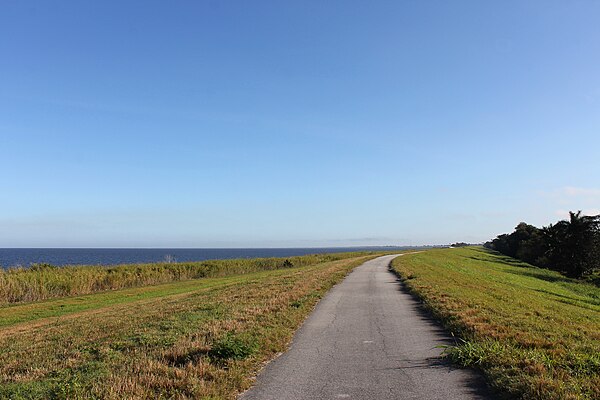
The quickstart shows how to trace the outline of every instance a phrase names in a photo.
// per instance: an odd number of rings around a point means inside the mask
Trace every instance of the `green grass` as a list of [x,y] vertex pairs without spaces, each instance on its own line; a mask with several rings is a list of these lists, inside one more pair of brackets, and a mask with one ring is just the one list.
[[0,399],[75,399],[84,398],[111,399],[218,399],[231,399],[251,385],[252,379],[264,363],[286,348],[294,332],[322,296],[356,266],[375,255],[354,257],[331,261],[321,260],[312,256],[305,260],[309,265],[155,285],[0,307]]
[[537,268],[508,257],[477,247],[435,250],[398,257],[392,265],[410,290],[424,301],[426,306],[457,338],[456,345],[446,349],[447,356],[460,365],[478,368],[484,372],[490,384],[507,398],[542,399],[600,399],[600,288],[567,278],[555,272]]
[[159,298],[169,295],[181,294],[217,286],[236,284],[244,280],[244,275],[229,278],[225,281],[221,278],[209,278],[158,285],[147,286],[140,288],[134,288],[88,295],[62,298],[24,304],[6,306],[0,309],[0,327],[8,326],[19,323],[52,317],[57,317],[83,311],[99,309],[119,305],[123,305],[149,299]]

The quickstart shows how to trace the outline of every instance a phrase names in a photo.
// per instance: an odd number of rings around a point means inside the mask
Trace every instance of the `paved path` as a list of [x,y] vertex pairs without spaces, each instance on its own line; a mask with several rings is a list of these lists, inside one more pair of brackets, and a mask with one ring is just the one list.
[[441,350],[435,346],[448,343],[448,337],[422,313],[418,303],[410,295],[403,292],[394,275],[388,271],[388,265],[395,256],[384,256],[365,263],[356,269],[341,283],[333,288],[323,299],[295,336],[290,350],[268,365],[258,377],[256,386],[240,397],[244,400],[359,399],[480,399],[487,398],[480,378],[470,371],[451,368],[439,358]]

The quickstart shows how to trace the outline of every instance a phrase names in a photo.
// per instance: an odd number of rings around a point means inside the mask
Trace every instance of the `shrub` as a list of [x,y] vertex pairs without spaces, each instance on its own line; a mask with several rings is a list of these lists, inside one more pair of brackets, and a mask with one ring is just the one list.
[[246,338],[242,338],[231,334],[227,334],[215,344],[209,353],[209,356],[217,360],[233,359],[238,360],[244,359],[252,355],[257,352],[258,346],[256,342]]

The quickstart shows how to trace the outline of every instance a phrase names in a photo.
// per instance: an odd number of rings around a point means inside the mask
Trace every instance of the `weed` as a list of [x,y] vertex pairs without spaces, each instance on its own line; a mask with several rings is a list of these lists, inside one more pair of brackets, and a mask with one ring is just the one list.
[[251,338],[247,337],[245,338],[228,333],[224,337],[217,341],[209,352],[208,355],[214,359],[219,360],[231,359],[238,360],[244,359],[256,353],[258,349],[258,343]]

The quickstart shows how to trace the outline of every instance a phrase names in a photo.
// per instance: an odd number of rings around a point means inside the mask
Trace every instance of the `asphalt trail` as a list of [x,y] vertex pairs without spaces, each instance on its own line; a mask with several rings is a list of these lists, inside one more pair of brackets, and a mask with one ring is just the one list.
[[322,300],[295,336],[291,348],[277,359],[267,365],[258,377],[254,387],[240,397],[244,400],[357,399],[477,399],[490,398],[480,377],[471,371],[452,368],[439,358],[441,350],[435,346],[451,343],[446,334],[423,313],[418,302],[402,290],[394,275],[387,269],[394,256],[385,256],[367,262],[357,268],[341,283],[333,288]]

